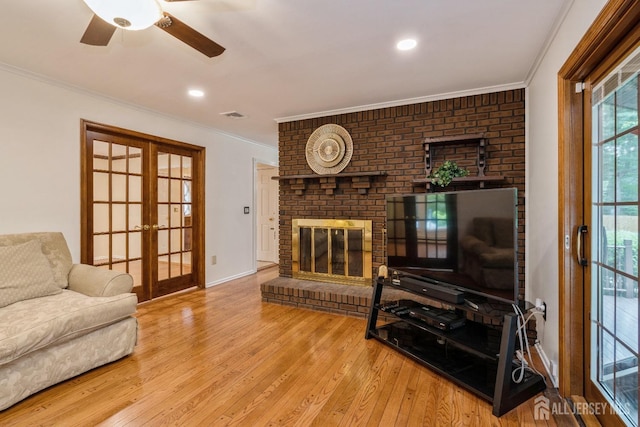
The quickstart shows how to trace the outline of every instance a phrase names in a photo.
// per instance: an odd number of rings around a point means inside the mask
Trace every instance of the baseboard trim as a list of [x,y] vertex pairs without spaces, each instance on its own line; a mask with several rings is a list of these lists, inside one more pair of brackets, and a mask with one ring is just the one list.
[[552,383],[554,388],[558,388],[559,385],[557,377],[553,374],[552,363],[546,354],[540,343],[535,343],[535,347],[545,369],[548,377]]
[[228,282],[237,279],[251,275],[256,273],[258,272],[254,269],[247,271],[231,276],[226,277],[212,282],[209,282],[205,284],[205,288],[207,288]]

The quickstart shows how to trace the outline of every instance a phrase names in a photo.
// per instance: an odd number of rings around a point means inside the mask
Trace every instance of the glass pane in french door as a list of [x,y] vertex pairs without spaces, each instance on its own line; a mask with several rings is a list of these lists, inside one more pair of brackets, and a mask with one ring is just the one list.
[[591,320],[590,379],[628,425],[638,426],[638,342],[639,334],[638,275],[639,187],[638,128],[640,51],[636,51],[620,66],[593,89],[592,94],[592,207]]
[[192,158],[188,156],[158,151],[157,160],[158,164],[157,189],[157,226],[158,248],[158,280],[160,281],[191,274],[192,216]]
[[104,268],[130,273],[134,278],[134,287],[142,286],[143,215],[142,180],[142,149],[138,147],[93,139],[92,175],[93,181],[92,216],[93,264]]

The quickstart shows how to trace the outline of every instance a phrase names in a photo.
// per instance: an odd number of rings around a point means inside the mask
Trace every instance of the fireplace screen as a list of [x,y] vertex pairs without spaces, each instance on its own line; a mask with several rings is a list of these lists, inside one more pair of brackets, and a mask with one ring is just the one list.
[[372,222],[368,220],[332,220],[298,219],[293,221],[293,262],[292,267],[293,277],[314,280],[350,284],[370,285],[372,274],[371,236]]

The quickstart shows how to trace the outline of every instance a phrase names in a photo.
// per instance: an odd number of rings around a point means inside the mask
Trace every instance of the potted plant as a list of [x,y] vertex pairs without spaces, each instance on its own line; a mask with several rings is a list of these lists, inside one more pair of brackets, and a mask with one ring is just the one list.
[[444,187],[451,183],[452,180],[456,177],[463,177],[469,175],[469,170],[459,167],[455,162],[446,160],[442,165],[431,172],[426,178],[430,179],[432,184],[437,185]]

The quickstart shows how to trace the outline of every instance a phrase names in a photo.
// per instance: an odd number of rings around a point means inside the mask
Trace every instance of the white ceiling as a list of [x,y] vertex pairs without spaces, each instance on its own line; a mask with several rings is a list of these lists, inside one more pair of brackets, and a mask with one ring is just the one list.
[[[277,120],[312,116],[338,110],[350,111],[383,105],[406,104],[406,100],[420,101],[446,94],[479,93],[494,87],[524,86],[572,0],[204,0],[167,3],[161,0],[162,8],[228,49],[220,56],[210,59],[156,27],[137,32],[117,30],[108,47],[94,47],[78,43],[93,14],[82,0],[13,0],[2,3],[0,63],[88,91],[213,128],[262,144],[277,146]],[[396,41],[406,37],[416,38],[419,44],[413,51],[401,52],[395,49]],[[199,88],[206,92],[205,98],[193,99],[185,94],[188,88]],[[249,117],[242,119],[230,119],[219,114],[227,111],[237,111]]]

